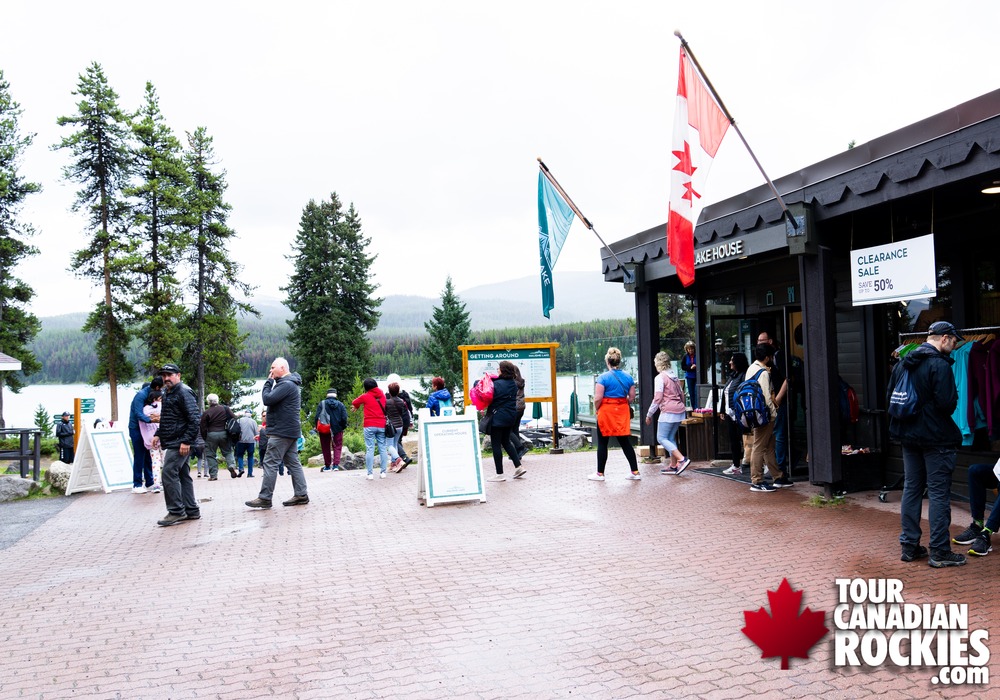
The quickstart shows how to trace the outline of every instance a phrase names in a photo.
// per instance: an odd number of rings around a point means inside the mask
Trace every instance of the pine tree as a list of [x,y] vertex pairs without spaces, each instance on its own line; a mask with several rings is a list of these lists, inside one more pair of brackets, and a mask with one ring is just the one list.
[[14,269],[23,258],[38,253],[35,248],[25,243],[23,239],[34,234],[34,227],[20,220],[19,213],[27,196],[40,190],[40,186],[23,178],[19,172],[21,158],[33,140],[33,134],[21,135],[18,123],[22,112],[19,104],[13,100],[9,92],[9,85],[0,69],[0,351],[21,360],[22,372],[0,372],[0,428],[6,427],[3,415],[3,386],[18,394],[23,385],[22,376],[40,371],[41,365],[28,347],[40,329],[40,321],[26,309],[35,293],[30,286],[14,275]]
[[222,400],[232,405],[248,393],[248,383],[240,380],[248,365],[239,359],[248,334],[240,334],[236,317],[237,313],[260,316],[255,308],[234,298],[232,289],[247,297],[254,289],[239,279],[243,267],[231,259],[229,248],[236,233],[227,223],[231,208],[224,198],[227,187],[225,171],[215,172],[216,160],[212,138],[203,126],[187,134],[188,147],[184,158],[189,177],[189,186],[186,198],[192,230],[192,241],[187,254],[187,264],[191,271],[187,287],[195,303],[186,323],[187,340],[180,366],[190,377],[202,403],[206,394],[214,390]]
[[135,374],[135,369],[126,356],[130,335],[123,319],[130,318],[129,301],[137,288],[134,272],[137,266],[136,241],[127,232],[127,205],[122,194],[132,171],[132,157],[127,117],[118,105],[118,95],[109,85],[100,65],[94,61],[80,77],[77,90],[72,94],[80,96],[75,116],[57,118],[58,125],[77,127],[76,131],[53,148],[69,148],[75,161],[63,169],[64,178],[81,184],[72,211],[86,210],[90,231],[89,244],[75,253],[70,267],[77,275],[99,281],[104,287],[104,298],[90,315],[83,327],[84,332],[97,332],[98,368],[90,380],[95,384],[107,381],[110,387],[111,420],[117,421],[117,387],[119,379],[129,381]]
[[185,197],[190,187],[190,179],[183,160],[181,144],[165,122],[154,86],[147,81],[144,104],[131,120],[131,127],[137,144],[135,159],[138,179],[135,185],[125,188],[124,192],[132,204],[132,218],[139,245],[138,274],[140,285],[132,307],[134,332],[148,349],[147,373],[152,373],[167,362],[176,362],[183,346],[182,323],[187,311],[181,302],[180,284],[176,276],[178,263],[192,241],[189,232],[191,222]]
[[[446,387],[451,391],[456,405],[462,405],[463,389],[462,383],[463,377],[462,354],[458,346],[470,344],[472,339],[470,317],[465,304],[455,293],[450,275],[441,296],[441,307],[433,307],[431,319],[423,324],[429,336],[422,348],[422,353],[431,373],[442,378]],[[421,401],[425,401],[431,385],[423,378],[420,383],[425,391],[416,396]]]
[[352,204],[344,214],[337,193],[332,193],[329,201],[317,203],[312,199],[304,208],[293,248],[294,273],[284,290],[287,295],[285,304],[296,316],[288,322],[290,328],[289,339],[305,386],[309,385],[319,371],[328,371],[332,383],[338,388],[348,386],[355,376],[368,376],[372,367],[368,334],[377,326],[379,315],[378,308],[382,300],[373,296],[377,286],[370,282],[370,268],[375,258],[365,253],[370,240],[363,236],[360,219]]
[[53,437],[54,431],[54,427],[52,418],[46,409],[44,405],[40,403],[36,408],[33,418],[35,425],[39,430],[43,439],[48,439]]

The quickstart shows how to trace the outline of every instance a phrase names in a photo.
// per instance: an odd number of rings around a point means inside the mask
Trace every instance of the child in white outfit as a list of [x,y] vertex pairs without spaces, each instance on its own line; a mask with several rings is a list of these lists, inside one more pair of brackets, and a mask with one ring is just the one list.
[[[153,476],[154,481],[150,491],[156,493],[161,491],[160,473],[162,465],[164,453],[162,449],[153,449],[152,440],[159,427],[159,423],[148,423],[139,421],[140,432],[143,438],[144,444],[150,452]],[[142,412],[147,416],[160,416],[160,399],[163,394],[159,391],[151,391]]]

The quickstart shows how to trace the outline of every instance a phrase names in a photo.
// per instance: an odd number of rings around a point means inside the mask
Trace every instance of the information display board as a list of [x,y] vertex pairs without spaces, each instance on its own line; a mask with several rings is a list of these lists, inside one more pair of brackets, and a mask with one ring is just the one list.
[[106,492],[131,488],[133,484],[132,466],[133,460],[129,437],[122,429],[112,428],[88,430],[85,421],[81,427],[79,441],[65,495],[83,491],[95,490],[101,487]]
[[480,378],[487,372],[493,375],[498,374],[499,361],[508,360],[518,367],[525,382],[525,401],[539,400],[550,401],[553,396],[553,346],[542,347],[499,349],[468,349],[468,376],[473,380]]
[[441,503],[459,502],[477,500],[485,503],[485,482],[481,462],[480,443],[476,413],[431,417],[427,408],[419,409],[419,464],[418,501],[429,507]]

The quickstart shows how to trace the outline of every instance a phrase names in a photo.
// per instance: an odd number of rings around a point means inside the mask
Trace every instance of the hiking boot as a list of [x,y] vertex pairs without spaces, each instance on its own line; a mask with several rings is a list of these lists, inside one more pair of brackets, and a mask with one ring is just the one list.
[[954,543],[962,545],[969,545],[974,543],[984,528],[975,522],[973,522],[960,534],[952,539]]
[[294,496],[290,499],[283,502],[282,505],[285,506],[291,506],[309,504],[309,499],[308,495],[302,495],[300,496]]
[[982,531],[973,543],[971,547],[968,551],[969,554],[980,556],[985,556],[992,550],[990,533],[986,531]]
[[910,562],[928,557],[928,549],[920,545],[902,544],[901,561],[906,562]]
[[169,513],[166,517],[156,522],[159,526],[166,527],[180,523],[187,519],[186,515],[180,515]]
[[258,497],[250,501],[245,502],[245,506],[246,505],[252,508],[268,509],[272,507],[272,501],[268,500],[262,499]]
[[933,550],[930,555],[929,565],[934,568],[941,568],[955,566],[960,566],[966,564],[966,558],[962,555],[955,553],[949,550]]

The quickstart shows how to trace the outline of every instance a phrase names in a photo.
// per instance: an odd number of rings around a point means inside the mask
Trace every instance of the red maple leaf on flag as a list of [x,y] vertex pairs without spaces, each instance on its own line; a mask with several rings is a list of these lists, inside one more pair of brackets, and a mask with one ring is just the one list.
[[799,614],[803,592],[793,590],[784,578],[777,590],[767,592],[772,613],[770,615],[763,607],[756,611],[744,611],[746,625],[741,631],[762,650],[762,658],[779,656],[782,660],[781,670],[789,669],[789,657],[808,658],[808,651],[829,631],[825,624],[825,613],[820,611],[814,612],[807,607]]

